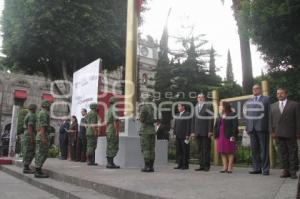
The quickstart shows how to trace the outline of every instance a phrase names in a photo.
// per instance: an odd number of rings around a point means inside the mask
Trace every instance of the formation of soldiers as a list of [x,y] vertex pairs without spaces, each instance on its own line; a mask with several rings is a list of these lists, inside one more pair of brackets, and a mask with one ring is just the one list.
[[[25,117],[23,124],[24,132],[22,143],[23,164],[24,166],[23,173],[28,174],[34,174],[36,178],[45,178],[50,177],[42,171],[42,167],[48,156],[50,127],[50,120],[49,109],[50,105],[48,101],[43,101],[41,105],[41,110],[37,113],[37,106],[34,104],[29,105],[29,111]],[[142,170],[142,172],[155,172],[153,167],[155,158],[155,143],[154,112],[152,106],[145,104],[141,109],[140,115],[141,129],[140,127],[141,150],[144,156],[145,166]],[[106,114],[106,122],[107,127],[106,129],[107,147],[106,151],[107,163],[106,167],[109,169],[118,169],[121,167],[114,163],[114,159],[118,152],[119,148],[119,141],[120,123],[116,106],[117,98],[112,97],[109,102],[110,106],[108,111]],[[95,159],[95,150],[97,146],[97,138],[99,135],[100,119],[97,112],[98,104],[93,102],[90,106],[90,110],[86,117],[86,125],[87,151],[86,155],[87,159],[87,164],[91,166],[96,166]],[[30,165],[33,159],[35,159],[35,171],[30,169]]]
[[[140,115],[141,129],[140,127],[141,150],[144,156],[145,166],[142,170],[142,172],[155,172],[153,167],[155,158],[155,140],[156,138],[154,124],[154,115],[153,106],[145,104],[141,109]],[[110,106],[108,111],[106,114],[106,132],[107,144],[106,153],[107,163],[106,168],[111,169],[118,169],[121,167],[114,163],[114,159],[118,153],[119,147],[119,140],[120,124],[118,112],[116,105],[118,101],[116,97],[112,97],[109,101]],[[97,112],[98,103],[91,103],[90,106],[90,112],[86,115],[87,141],[87,164],[91,166],[96,165],[95,160],[95,151],[97,144],[97,138],[99,134],[99,126],[100,119]]]
[[[48,178],[49,176],[42,172],[42,167],[46,160],[48,155],[49,145],[50,123],[49,108],[51,104],[47,101],[43,101],[41,105],[41,109],[36,115],[37,106],[34,104],[29,105],[29,111],[24,120],[24,134],[22,142],[23,166],[24,164],[23,173],[29,174],[33,174],[37,178]],[[29,167],[33,159],[35,157],[35,171],[32,171]]]

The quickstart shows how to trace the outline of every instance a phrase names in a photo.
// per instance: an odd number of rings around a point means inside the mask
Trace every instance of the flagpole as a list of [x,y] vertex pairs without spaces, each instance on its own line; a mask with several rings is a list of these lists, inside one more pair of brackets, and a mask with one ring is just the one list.
[[127,11],[127,24],[126,47],[126,52],[125,75],[125,111],[124,113],[126,117],[133,117],[135,116],[136,104],[136,87],[137,81],[136,75],[137,63],[137,17],[138,19],[136,0],[128,0]]

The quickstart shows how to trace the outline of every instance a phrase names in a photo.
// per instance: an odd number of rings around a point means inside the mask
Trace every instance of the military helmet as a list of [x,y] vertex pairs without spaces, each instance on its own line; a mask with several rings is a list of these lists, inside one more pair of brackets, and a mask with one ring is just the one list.
[[38,107],[34,104],[30,104],[28,108],[30,110],[36,110],[37,108]]
[[98,104],[96,103],[91,103],[89,107],[91,107],[89,108],[94,110],[98,108]]
[[42,107],[49,107],[50,105],[49,101],[45,100],[43,100],[41,104]]
[[118,98],[113,96],[112,96],[109,101],[110,104],[113,104],[117,102],[118,100]]

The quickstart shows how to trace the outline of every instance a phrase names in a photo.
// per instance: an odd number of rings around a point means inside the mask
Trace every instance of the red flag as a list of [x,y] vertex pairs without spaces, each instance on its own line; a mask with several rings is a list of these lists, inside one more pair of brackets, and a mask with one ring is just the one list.
[[143,0],[136,0],[137,2],[137,12],[138,16],[139,16],[142,8]]

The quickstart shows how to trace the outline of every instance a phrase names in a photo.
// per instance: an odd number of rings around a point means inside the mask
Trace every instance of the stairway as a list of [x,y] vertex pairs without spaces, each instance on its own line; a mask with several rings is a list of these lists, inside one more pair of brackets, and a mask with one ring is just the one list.
[[96,198],[101,199],[111,199],[115,198],[124,199],[165,199],[165,198],[134,191],[125,189],[107,184],[99,183],[80,178],[65,174],[61,171],[57,170],[50,170],[44,169],[42,170],[50,176],[46,179],[42,179],[34,178],[34,174],[22,174],[22,160],[12,160],[12,165],[0,165],[0,170],[15,177],[24,181],[34,186],[50,193],[61,199],[92,199]]

